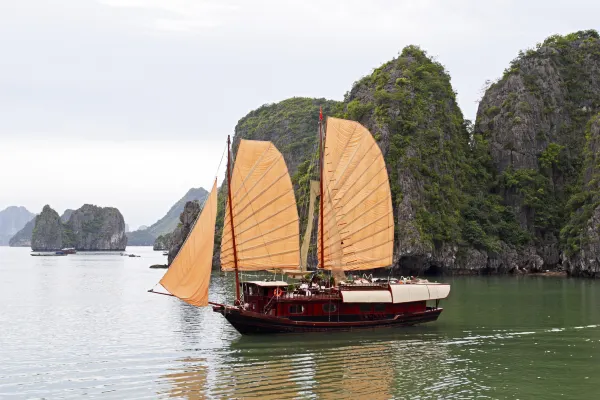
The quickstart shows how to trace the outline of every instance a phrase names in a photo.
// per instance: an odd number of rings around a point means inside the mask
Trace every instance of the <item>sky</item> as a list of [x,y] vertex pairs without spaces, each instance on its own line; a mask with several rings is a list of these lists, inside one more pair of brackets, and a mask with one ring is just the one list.
[[530,48],[551,34],[599,28],[600,2],[593,0],[550,1],[404,0],[334,1],[286,0],[1,0],[0,5],[0,209],[19,204],[38,214],[46,203],[59,212],[88,203],[119,208],[131,229],[157,221],[190,187],[210,187],[215,177],[223,178],[223,166],[216,172],[227,140],[239,119],[261,105],[296,96],[319,97],[340,100],[356,80],[397,55],[407,45],[416,43],[447,68],[464,117],[474,120],[485,81],[497,79],[520,49]]

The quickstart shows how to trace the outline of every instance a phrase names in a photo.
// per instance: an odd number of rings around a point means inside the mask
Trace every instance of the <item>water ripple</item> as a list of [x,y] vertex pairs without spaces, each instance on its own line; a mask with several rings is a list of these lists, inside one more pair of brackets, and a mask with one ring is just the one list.
[[[550,302],[563,295],[565,304],[578,304],[580,308],[554,306],[542,314],[515,307],[504,313],[506,297],[488,297],[486,306],[477,301],[478,290],[488,296],[492,280],[460,279],[453,281],[453,294],[440,320],[434,324],[406,329],[336,334],[286,335],[266,337],[241,337],[222,317],[208,308],[198,309],[167,297],[148,294],[146,290],[157,282],[163,271],[148,270],[147,265],[162,262],[162,256],[147,249],[134,249],[141,259],[99,255],[38,260],[17,249],[0,249],[0,273],[10,283],[0,294],[3,311],[0,315],[0,399],[44,398],[61,399],[99,398],[106,399],[304,398],[325,399],[354,398],[384,399],[397,398],[426,399],[513,398],[562,398],[567,387],[575,388],[584,397],[592,398],[600,382],[592,373],[600,355],[600,315],[593,299],[600,299],[600,288],[586,284],[586,291],[567,280],[559,290],[554,290],[557,281],[535,281],[528,290],[543,286],[537,296],[529,295],[525,299]],[[219,302],[231,301],[232,278],[215,272],[210,293]],[[499,281],[504,290],[510,290],[512,283]],[[538,314],[542,315],[533,324],[529,321]]]

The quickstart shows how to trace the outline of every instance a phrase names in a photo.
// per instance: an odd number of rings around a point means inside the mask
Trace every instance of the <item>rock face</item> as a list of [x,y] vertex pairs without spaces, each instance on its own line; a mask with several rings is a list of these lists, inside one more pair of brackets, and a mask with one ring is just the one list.
[[168,250],[170,247],[170,234],[164,234],[156,238],[153,245],[153,250]]
[[166,234],[170,234],[178,226],[180,213],[183,212],[184,206],[188,201],[197,201],[203,205],[208,193],[203,187],[198,188],[192,188],[170,208],[166,215],[149,227],[142,226],[137,230],[127,234],[130,245],[143,246],[153,245],[157,237]]
[[31,242],[33,231],[36,221],[36,217],[35,217],[26,224],[26,225],[9,240],[9,246],[14,247],[31,247]]
[[63,225],[57,212],[52,209],[49,205],[45,205],[41,213],[37,216],[31,239],[31,246],[33,251],[53,251],[63,249],[63,238],[64,232]]
[[567,270],[571,275],[582,276],[600,277],[600,114],[598,114],[590,122],[586,135],[586,143],[584,151],[585,157],[582,175],[583,184],[580,191],[571,197],[568,206],[570,213],[569,222],[561,231],[565,252],[565,265]]
[[127,243],[127,238],[125,234],[125,225],[123,217],[117,208],[110,207],[99,207],[85,203],[85,205],[74,211],[65,226],[65,232],[66,236],[70,236],[71,241],[76,249],[81,250],[125,250]]
[[10,206],[0,212],[0,247],[9,244],[9,240],[29,222],[35,217],[35,214],[31,213],[24,207]]
[[395,263],[404,269],[417,272],[430,268],[453,268],[461,237],[460,226],[460,210],[465,201],[464,193],[467,177],[465,167],[469,151],[469,135],[450,83],[450,78],[443,66],[429,58],[424,51],[415,46],[407,46],[399,57],[379,67],[370,75],[357,82],[346,97],[343,117],[359,121],[370,130],[383,152],[388,168],[396,223],[395,242]]
[[[585,129],[590,120],[600,109],[600,37],[596,31],[583,31],[563,36],[552,36],[532,50],[520,53],[499,81],[489,86],[479,106],[474,135],[476,139],[488,146],[490,161],[488,173],[491,179],[487,196],[490,200],[490,193],[499,195],[499,201],[494,204],[506,208],[499,220],[511,224],[508,217],[516,219],[517,224],[514,229],[496,230],[495,235],[503,250],[489,260],[491,264],[499,262],[510,252],[517,253],[518,264],[534,270],[541,269],[563,268],[562,261],[575,251],[583,250],[573,237],[580,235],[583,226],[594,227],[593,210],[588,210],[586,222],[569,226],[571,202],[578,203],[582,196],[580,180],[586,149]],[[584,269],[581,259],[574,263]]]
[[191,230],[191,229],[201,210],[200,202],[194,201],[188,201],[185,205],[183,211],[180,215],[179,219],[180,223],[170,236],[170,244],[168,258],[168,264],[170,265],[176,256]]

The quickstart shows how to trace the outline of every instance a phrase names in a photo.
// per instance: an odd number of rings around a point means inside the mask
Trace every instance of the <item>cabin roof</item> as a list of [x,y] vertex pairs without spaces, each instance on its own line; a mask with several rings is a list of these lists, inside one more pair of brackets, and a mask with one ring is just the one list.
[[250,284],[252,284],[263,287],[275,287],[288,286],[289,284],[288,282],[282,281],[247,281],[243,283]]

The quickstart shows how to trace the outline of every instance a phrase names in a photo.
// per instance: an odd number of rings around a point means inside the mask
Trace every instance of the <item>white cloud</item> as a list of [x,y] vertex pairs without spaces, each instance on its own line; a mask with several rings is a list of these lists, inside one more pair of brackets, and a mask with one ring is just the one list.
[[146,23],[146,27],[153,27],[160,30],[179,32],[195,32],[210,28],[215,28],[222,25],[234,16],[239,7],[222,1],[201,1],[171,0],[167,1],[161,0],[100,0],[101,3],[112,7],[130,9],[139,9],[151,11],[157,16]]

